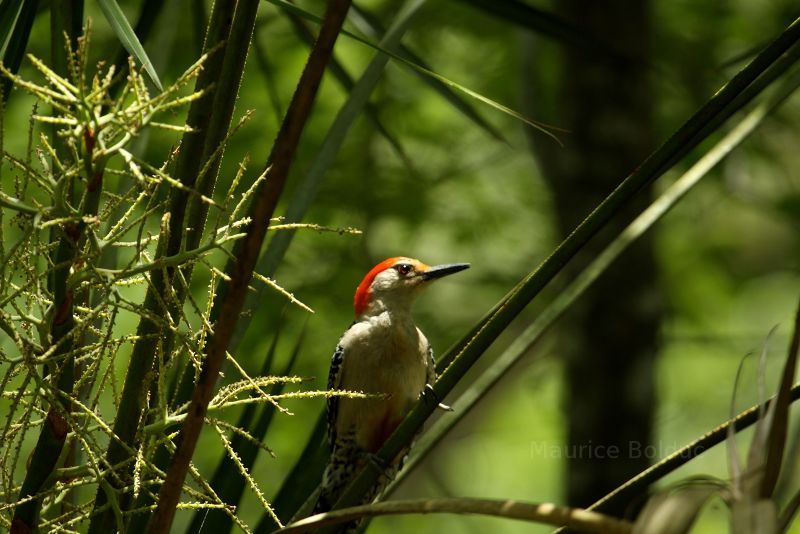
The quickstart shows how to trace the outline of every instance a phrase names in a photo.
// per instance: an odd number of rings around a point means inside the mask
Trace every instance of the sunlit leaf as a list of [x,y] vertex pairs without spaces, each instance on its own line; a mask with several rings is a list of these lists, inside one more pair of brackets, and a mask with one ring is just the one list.
[[116,0],[98,0],[101,10],[125,49],[139,61],[144,67],[154,85],[161,91],[162,86],[155,69],[135,33]]
[[[343,29],[342,34],[379,51],[420,73],[430,77],[447,86],[463,93],[538,130],[551,138],[560,145],[560,141],[552,131],[563,131],[562,129],[531,119],[512,109],[443,76],[431,70],[425,68],[365,38]],[[303,17],[316,22],[321,22],[320,17],[283,0],[267,0],[270,2],[288,11],[293,12]]]
[[633,530],[633,534],[684,534],[689,532],[706,502],[714,495],[721,491],[722,487],[721,483],[712,481],[697,481],[676,488],[658,493],[650,498],[638,517]]
[[[144,0],[141,5],[133,34],[141,42],[147,41],[157,21],[163,12],[168,3],[161,0]],[[124,45],[124,50],[121,50],[114,62],[115,68],[119,73],[128,66],[128,47]],[[121,86],[124,77],[119,77],[114,83],[112,94],[116,94],[116,92]],[[183,6],[176,9],[183,10]]]

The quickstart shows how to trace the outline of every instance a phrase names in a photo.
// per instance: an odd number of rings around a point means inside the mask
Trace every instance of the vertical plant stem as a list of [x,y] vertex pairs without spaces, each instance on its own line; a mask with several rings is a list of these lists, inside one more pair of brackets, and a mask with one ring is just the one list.
[[[113,429],[117,438],[110,441],[105,461],[107,465],[119,465],[129,457],[128,450],[136,448],[137,432],[147,407],[145,401],[149,375],[159,352],[159,342],[166,353],[172,345],[173,334],[143,315],[137,328],[137,340],[134,345]],[[232,0],[219,0],[214,3],[204,50],[210,54],[196,82],[195,90],[208,92],[202,97],[192,102],[186,122],[193,129],[183,135],[174,177],[190,189],[194,187],[201,164],[203,150],[214,108],[209,101],[212,97],[211,89],[221,68],[224,51],[214,49],[222,45],[229,35],[236,1]],[[170,191],[168,228],[160,234],[158,256],[171,256],[181,251],[186,206],[188,199],[188,192],[174,188]],[[163,309],[163,297],[169,287],[172,268],[153,270],[143,306],[155,317],[169,316],[171,310]],[[107,492],[127,486],[132,470],[131,466],[124,466],[108,484],[99,484],[93,510],[98,511],[116,497]],[[93,516],[89,529],[89,534],[100,534],[111,531],[116,525],[113,505]],[[122,496],[118,506],[124,510],[130,506],[130,496]]]
[[[75,380],[72,330],[74,326],[73,309],[74,293],[66,287],[70,270],[78,255],[83,224],[66,223],[51,230],[50,241],[58,244],[53,255],[53,264],[61,267],[52,270],[48,278],[48,286],[53,298],[49,343],[58,347],[53,361],[60,362],[57,369],[45,368],[45,373],[54,373],[54,385],[68,396],[72,393]],[[17,500],[25,501],[17,507],[14,513],[11,530],[15,532],[33,531],[36,527],[41,501],[36,498],[29,499],[44,488],[63,450],[69,428],[64,412],[71,408],[68,404],[56,400],[50,407],[30,459],[30,463]],[[69,42],[70,50],[74,49],[81,32],[83,1],[59,0],[51,4],[51,49],[54,70],[62,74],[67,74],[65,34]],[[61,192],[64,196],[63,202],[68,205],[72,200],[72,180],[62,175],[59,180],[67,181]],[[52,135],[59,155],[65,155],[64,145],[57,135]],[[86,194],[99,199],[100,187],[98,183],[95,191]],[[85,213],[91,215],[96,213],[97,201],[93,205],[95,213]],[[91,209],[87,202],[85,209]]]
[[84,4],[83,0],[51,0],[50,5],[51,51],[51,67],[56,73],[63,75],[67,73],[67,65],[66,56],[67,44],[64,39],[65,33],[68,37],[70,48],[75,50],[78,38],[82,32]]
[[[215,83],[213,105],[201,108],[213,110],[204,127],[205,136],[195,137],[189,153],[196,154],[201,147],[203,151],[194,158],[183,161],[184,168],[195,175],[194,189],[207,197],[212,197],[223,152],[221,146],[229,130],[251,38],[255,24],[258,2],[251,1],[238,4],[232,19],[223,53],[217,53],[222,62],[213,70],[219,74]],[[197,248],[202,236],[208,213],[208,205],[196,196],[187,197],[175,191],[175,203],[181,198],[188,204],[186,222],[182,227],[187,228],[182,248],[191,250]],[[167,301],[168,314],[172,317],[178,317],[186,295],[186,287],[173,277],[174,298]],[[155,464],[164,470],[169,462],[169,452],[163,447],[159,447],[155,455]],[[162,356],[166,359],[173,349],[174,337],[170,334],[162,336]],[[143,529],[148,521],[147,514],[139,514],[131,520],[130,528]],[[152,503],[149,493],[143,492],[136,507],[142,507]],[[183,376],[189,386],[193,377],[193,367],[188,366]],[[183,267],[183,278],[190,281],[193,263]],[[159,396],[151,394],[151,400],[155,402]],[[203,142],[202,148],[199,144],[201,138]],[[208,161],[213,155],[213,161]]]
[[[86,154],[86,187],[81,204],[83,220],[79,222],[66,222],[60,230],[61,238],[56,254],[57,265],[64,265],[53,275],[53,312],[50,332],[51,346],[56,346],[54,361],[61,363],[53,370],[55,386],[60,393],[53,396],[57,399],[50,407],[43,428],[31,457],[31,461],[19,495],[19,501],[28,498],[42,490],[51,474],[64,447],[69,429],[68,416],[64,413],[71,411],[71,402],[62,400],[72,395],[76,378],[75,351],[79,342],[75,328],[74,311],[76,298],[80,298],[68,285],[69,270],[79,268],[81,252],[86,239],[86,220],[97,215],[103,180],[103,164],[95,165],[92,161],[95,134],[90,128],[84,135]],[[15,511],[12,528],[13,532],[23,532],[27,529],[35,529],[40,502],[37,498],[22,503]]]
[[[378,51],[372,59],[359,79],[348,90],[349,96],[338,112],[326,135],[315,159],[302,182],[298,184],[284,214],[286,222],[300,222],[314,199],[351,126],[364,110],[370,115],[369,96],[377,85],[383,74],[390,57]],[[421,8],[426,4],[425,0],[407,1],[402,4],[391,25],[380,41],[380,48],[387,50],[393,50],[399,46],[403,36]],[[264,253],[258,263],[258,272],[269,277],[273,276],[284,256],[295,234],[294,230],[279,232],[271,238]],[[243,338],[254,314],[249,314],[241,319],[237,326],[232,342],[232,347],[236,347]],[[264,287],[263,285],[247,296],[246,307],[251,310],[255,308],[262,297]],[[295,21],[296,16],[290,14]]]
[[[210,118],[202,156],[198,162],[206,166],[197,179],[195,186],[196,191],[205,196],[211,198],[215,187],[218,170],[223,156],[225,139],[231,123],[237,95],[243,74],[249,46],[253,33],[259,2],[249,1],[238,4],[226,46],[213,104],[214,112]],[[209,205],[194,194],[188,200],[188,211],[185,249],[198,248],[206,223]],[[184,285],[175,283],[175,291],[179,295],[178,302],[182,301],[185,290]],[[190,280],[193,264],[189,264],[183,270],[186,279]]]
[[238,242],[234,250],[235,263],[232,267],[230,283],[219,294],[220,302],[218,318],[214,324],[214,332],[206,347],[206,353],[199,379],[192,398],[165,481],[160,490],[157,508],[147,531],[151,533],[167,533],[171,526],[189,466],[234,328],[240,313],[248,285],[269,223],[284,185],[299,142],[300,136],[307,121],[323,75],[350,5],[350,0],[331,0],[328,4],[324,22],[317,40],[302,74],[270,156],[266,182],[258,190],[253,209],[254,216],[245,238]]

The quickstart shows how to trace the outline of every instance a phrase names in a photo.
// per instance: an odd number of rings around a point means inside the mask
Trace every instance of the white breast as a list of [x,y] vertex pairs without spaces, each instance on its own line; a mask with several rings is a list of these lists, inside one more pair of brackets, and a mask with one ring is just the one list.
[[388,395],[387,399],[340,399],[336,425],[338,434],[343,435],[353,431],[358,446],[365,450],[374,452],[413,406],[425,385],[428,354],[428,341],[410,320],[399,319],[385,312],[353,325],[341,339],[340,344],[344,350],[340,385],[341,389]]

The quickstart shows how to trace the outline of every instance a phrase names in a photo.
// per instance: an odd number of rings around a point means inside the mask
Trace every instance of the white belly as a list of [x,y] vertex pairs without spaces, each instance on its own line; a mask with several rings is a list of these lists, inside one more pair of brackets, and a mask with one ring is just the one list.
[[412,323],[400,324],[393,323],[387,315],[382,314],[362,323],[357,323],[345,334],[340,343],[344,351],[340,389],[385,395],[387,398],[356,399],[340,398],[336,424],[337,434],[342,435],[352,432],[358,447],[374,453],[402,420],[417,400],[425,385],[428,361],[428,343],[426,338]]

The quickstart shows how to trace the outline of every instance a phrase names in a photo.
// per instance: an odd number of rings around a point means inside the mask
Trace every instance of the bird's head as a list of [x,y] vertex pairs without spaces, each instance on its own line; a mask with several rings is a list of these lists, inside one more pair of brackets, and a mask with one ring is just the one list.
[[450,274],[469,268],[469,263],[459,263],[430,266],[412,258],[404,257],[394,257],[382,261],[369,271],[357,288],[354,299],[354,306],[356,318],[366,313],[378,313],[386,309],[409,308],[420,289],[427,286],[429,282]]

